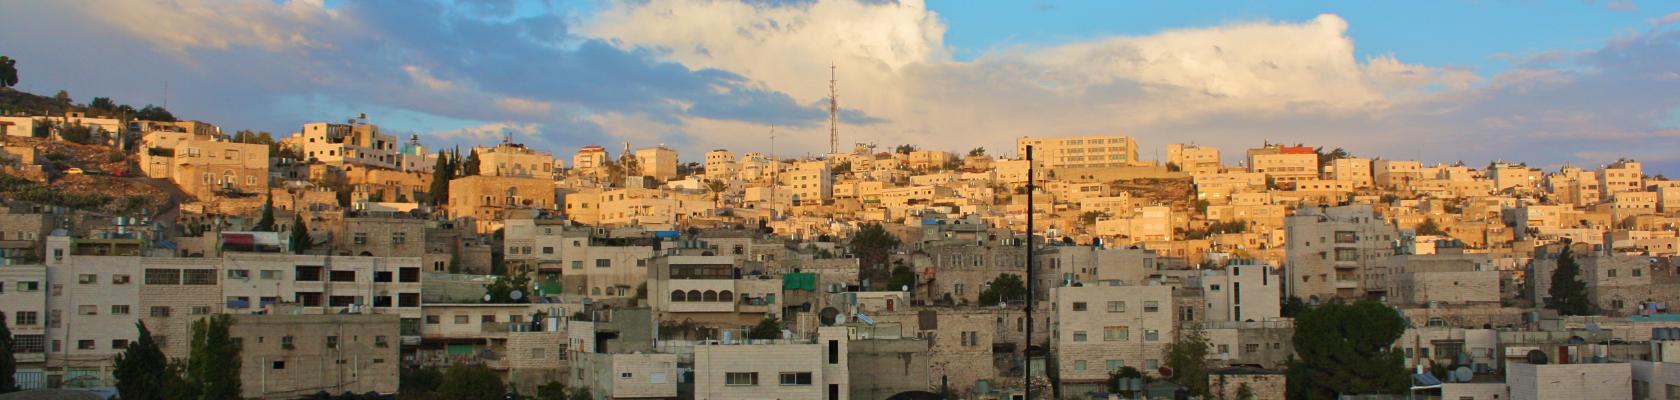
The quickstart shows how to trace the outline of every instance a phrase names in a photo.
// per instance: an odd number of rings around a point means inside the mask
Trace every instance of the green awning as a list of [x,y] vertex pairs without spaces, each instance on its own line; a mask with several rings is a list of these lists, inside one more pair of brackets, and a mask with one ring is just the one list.
[[540,283],[540,288],[543,294],[551,296],[556,295],[560,295],[562,292],[562,284],[555,280],[545,280]]
[[817,283],[817,275],[813,273],[799,273],[787,273],[783,275],[784,285],[784,290],[800,290],[815,291]]
[[447,347],[446,354],[451,357],[462,356],[471,356],[476,354],[476,352],[473,345],[469,344],[449,344]]

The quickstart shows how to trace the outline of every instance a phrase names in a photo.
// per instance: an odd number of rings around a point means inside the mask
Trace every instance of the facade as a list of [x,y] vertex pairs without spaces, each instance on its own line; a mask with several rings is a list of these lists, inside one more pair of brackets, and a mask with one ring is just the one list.
[[1204,296],[1207,302],[1205,321],[1264,321],[1280,317],[1280,287],[1283,283],[1271,267],[1264,264],[1237,264],[1233,263],[1218,271],[1207,270],[1203,272],[1202,281]]
[[634,154],[640,166],[642,175],[650,177],[657,181],[663,182],[677,178],[678,153],[670,148],[659,146],[655,147],[637,149]]
[[582,176],[604,176],[605,172],[605,167],[609,160],[608,154],[603,147],[596,145],[589,145],[581,148],[574,154],[572,164],[575,171]]
[[738,166],[736,157],[733,152],[725,149],[716,149],[706,153],[703,166],[705,170],[705,177],[710,180],[730,181],[736,178],[738,171]]
[[1123,135],[1092,135],[1088,136],[1024,137],[1017,139],[1017,158],[1025,159],[1026,147],[1030,145],[1034,146],[1034,160],[1040,167],[1052,169],[1063,168],[1087,168],[1129,166],[1139,163],[1137,145],[1133,138]]
[[1551,364],[1514,363],[1506,363],[1506,383],[1509,387],[1511,400],[1522,400],[1576,399],[1583,400],[1627,400],[1632,398],[1632,378],[1630,365],[1625,363]]
[[294,398],[307,397],[323,391],[331,393],[396,393],[398,386],[400,355],[399,317],[395,315],[372,314],[316,315],[241,315],[235,314],[228,333],[240,347],[242,398]]
[[269,160],[268,147],[264,145],[239,143],[212,136],[193,136],[187,133],[173,132],[153,132],[144,138],[139,163],[144,173],[149,177],[173,180],[183,191],[202,199],[208,199],[226,191],[235,191],[245,193],[266,193],[269,186]]
[[850,395],[848,338],[845,327],[822,327],[813,338],[754,340],[732,340],[697,343],[694,349],[694,400],[729,399],[849,399]]
[[799,204],[816,205],[824,204],[832,200],[834,196],[834,184],[833,175],[826,160],[813,160],[796,163],[793,168],[779,175],[782,186],[786,186],[788,190],[797,200]]
[[1215,174],[1219,173],[1221,166],[1221,160],[1219,151],[1217,147],[1177,144],[1169,144],[1167,150],[1167,161],[1183,172],[1194,176]]
[[1057,371],[1062,383],[1064,393],[1079,393],[1100,387],[1107,379],[1110,373],[1128,365],[1148,372],[1162,366],[1161,347],[1175,339],[1173,302],[1174,296],[1172,287],[1163,285],[1115,286],[1097,284],[1084,286],[1065,286],[1052,289],[1054,324],[1050,333]]
[[1315,150],[1311,147],[1295,146],[1268,145],[1261,148],[1249,149],[1247,153],[1248,167],[1250,172],[1264,174],[1270,184],[1274,184],[1317,179],[1319,174],[1319,161]]
[[530,149],[520,144],[503,143],[493,147],[477,147],[472,150],[478,154],[480,164],[479,175],[553,179],[557,171],[564,167],[563,162],[552,157],[549,153]]
[[305,160],[312,160],[339,166],[398,169],[400,158],[399,140],[392,136],[380,133],[378,126],[362,123],[306,123],[301,131],[295,133],[286,139],[284,144],[298,149]]
[[1365,272],[1377,259],[1393,255],[1399,235],[1397,229],[1377,217],[1370,205],[1337,206],[1300,209],[1286,220],[1287,241],[1285,266],[1288,295],[1312,302],[1328,300],[1332,298],[1353,299],[1363,297],[1367,288],[1364,281]]

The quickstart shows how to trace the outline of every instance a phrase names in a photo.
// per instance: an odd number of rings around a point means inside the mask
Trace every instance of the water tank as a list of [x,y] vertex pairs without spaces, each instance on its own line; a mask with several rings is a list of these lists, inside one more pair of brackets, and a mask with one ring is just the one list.
[[1548,357],[1542,350],[1531,350],[1526,355],[1526,362],[1530,364],[1539,365],[1543,365],[1548,364]]

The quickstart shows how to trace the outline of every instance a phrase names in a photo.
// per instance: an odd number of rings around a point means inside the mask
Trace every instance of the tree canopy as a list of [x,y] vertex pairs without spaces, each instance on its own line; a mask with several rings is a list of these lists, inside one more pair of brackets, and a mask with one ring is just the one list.
[[987,288],[981,291],[978,299],[981,306],[992,306],[1004,301],[1024,301],[1026,296],[1025,284],[1019,276],[1011,274],[1001,274],[989,283]]
[[863,225],[850,241],[851,252],[859,259],[861,271],[860,276],[867,279],[876,288],[884,288],[891,276],[885,266],[892,251],[902,243],[897,237],[886,231],[885,227],[879,224],[872,223]]
[[19,81],[18,71],[16,67],[16,60],[6,56],[0,56],[0,87],[14,87]]
[[171,372],[168,360],[143,322],[135,322],[139,337],[128,345],[124,351],[116,356],[113,374],[116,381],[116,388],[121,398],[129,400],[160,400],[170,397],[166,394],[172,386],[178,386],[170,382],[179,378]]
[[230,399],[238,399],[241,393],[240,364],[239,349],[235,346],[229,331],[233,322],[231,316],[226,314],[217,314],[194,322],[192,326],[192,339],[187,372],[189,382],[199,390],[201,400]]
[[301,212],[296,214],[291,228],[290,241],[294,254],[304,254],[312,245],[308,229],[306,225]]
[[1292,399],[1334,399],[1341,395],[1378,394],[1400,393],[1409,385],[1409,375],[1404,367],[1402,351],[1392,345],[1404,333],[1407,323],[1396,311],[1375,300],[1362,300],[1351,304],[1331,303],[1318,306],[1298,314],[1295,320],[1295,333],[1292,339],[1298,357],[1290,361],[1287,376],[1287,396]]
[[0,313],[0,393],[8,393],[17,390],[14,374],[16,370],[15,347],[14,337],[9,329],[4,313]]
[[162,107],[148,104],[137,111],[135,118],[142,120],[165,122],[173,122],[177,121],[176,117],[169,111]]
[[780,322],[774,317],[766,317],[753,327],[748,333],[748,338],[757,340],[762,339],[778,339],[782,338],[782,327]]
[[456,400],[498,400],[503,398],[506,393],[506,388],[501,380],[493,370],[481,364],[460,364],[449,367],[443,374],[442,381],[439,385],[437,391],[442,398]]
[[1191,396],[1199,396],[1206,398],[1210,396],[1209,382],[1208,378],[1210,367],[1208,356],[1211,351],[1211,345],[1203,330],[1197,325],[1183,328],[1178,339],[1164,348],[1164,357],[1166,365],[1174,371],[1171,381],[1187,388]]
[[453,160],[447,152],[439,151],[436,157],[436,162],[434,166],[432,180],[428,194],[431,204],[435,206],[447,204],[449,195],[449,181],[455,178],[455,166]]
[[1562,315],[1571,316],[1596,314],[1588,297],[1586,283],[1580,279],[1581,271],[1580,266],[1573,256],[1570,243],[1565,240],[1562,251],[1557,255],[1556,268],[1552,271],[1551,284],[1547,294],[1551,297],[1550,306]]
[[259,220],[253,225],[252,230],[262,232],[277,232],[273,210],[274,206],[272,193],[267,198],[263,207]]

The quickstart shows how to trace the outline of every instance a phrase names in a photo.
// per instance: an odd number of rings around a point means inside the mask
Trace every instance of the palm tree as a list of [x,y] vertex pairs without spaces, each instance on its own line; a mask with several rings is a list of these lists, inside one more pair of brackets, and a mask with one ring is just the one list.
[[714,196],[714,202],[716,206],[721,208],[721,194],[729,187],[726,183],[720,180],[708,180],[706,183],[706,187]]

